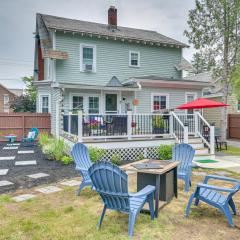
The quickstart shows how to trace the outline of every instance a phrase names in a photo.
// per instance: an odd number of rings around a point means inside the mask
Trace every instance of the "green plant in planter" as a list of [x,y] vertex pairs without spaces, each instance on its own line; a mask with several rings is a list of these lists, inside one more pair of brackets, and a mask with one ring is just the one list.
[[64,156],[61,158],[61,162],[63,162],[63,164],[67,165],[73,162],[73,159],[69,156]]
[[173,145],[160,145],[157,149],[158,158],[161,160],[167,160],[172,159],[172,149]]
[[104,149],[93,147],[89,147],[89,155],[92,162],[97,162],[97,161],[102,159],[106,153],[106,150]]
[[121,156],[118,154],[113,154],[111,157],[111,162],[116,165],[120,165],[121,161]]
[[165,125],[164,122],[163,118],[160,116],[154,116],[152,122],[153,127],[156,128],[164,128]]

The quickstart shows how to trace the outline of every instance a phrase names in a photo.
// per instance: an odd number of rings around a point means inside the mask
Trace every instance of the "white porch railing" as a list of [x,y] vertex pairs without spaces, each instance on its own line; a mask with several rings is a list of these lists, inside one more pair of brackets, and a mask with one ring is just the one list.
[[63,132],[68,135],[77,137],[78,141],[81,142],[88,139],[104,139],[121,138],[130,139],[134,138],[147,137],[151,138],[161,136],[170,136],[175,138],[178,143],[189,143],[189,134],[193,134],[197,137],[200,137],[210,150],[210,154],[214,154],[214,127],[209,125],[209,124],[202,116],[199,112],[192,114],[177,114],[172,111],[168,114],[134,114],[130,111],[125,114],[86,114],[81,111],[77,113],[68,112],[70,113],[63,115]]

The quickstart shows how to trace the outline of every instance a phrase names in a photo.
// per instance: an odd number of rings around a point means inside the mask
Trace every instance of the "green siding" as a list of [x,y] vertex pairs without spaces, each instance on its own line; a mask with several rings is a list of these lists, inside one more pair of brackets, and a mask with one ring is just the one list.
[[[68,52],[69,56],[69,60],[58,60],[56,68],[56,81],[64,83],[73,83],[97,85],[106,85],[113,75],[115,76],[121,81],[127,80],[131,77],[147,75],[155,75],[168,77],[181,78],[181,71],[177,71],[174,66],[180,62],[182,54],[181,49],[153,46],[110,40],[82,37],[78,35],[73,35],[69,33],[65,33],[56,32],[56,49]],[[96,45],[97,59],[96,67],[97,69],[96,73],[90,73],[80,72],[80,44],[83,43]],[[140,51],[140,68],[129,67],[129,50]]]

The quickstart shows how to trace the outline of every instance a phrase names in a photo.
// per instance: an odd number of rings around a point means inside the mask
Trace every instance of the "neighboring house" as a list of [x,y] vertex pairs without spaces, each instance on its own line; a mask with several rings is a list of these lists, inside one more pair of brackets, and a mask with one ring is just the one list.
[[61,110],[68,111],[83,110],[84,113],[126,113],[129,109],[136,113],[150,113],[158,111],[164,111],[175,108],[179,105],[201,96],[203,88],[210,86],[208,82],[183,79],[183,72],[189,68],[182,56],[182,49],[189,46],[180,42],[153,31],[123,27],[117,26],[117,9],[110,7],[108,11],[108,24],[102,24],[51,16],[37,13],[36,21],[35,63],[34,68],[34,80],[37,87],[37,112],[50,112],[52,117],[52,133],[56,130],[56,121]]
[[[203,89],[203,97],[206,98],[217,101],[222,102],[223,100],[223,96],[221,84],[216,80],[213,79],[212,76],[211,72],[206,72],[193,75],[195,74],[188,75],[187,78],[195,81],[206,82],[212,83],[211,86]],[[211,108],[209,109],[204,109],[203,111],[203,115],[206,120],[210,123],[214,123],[217,128],[221,128],[221,112],[222,108]],[[227,108],[227,113],[229,114],[236,113],[240,113],[240,102],[235,94],[230,90],[229,92],[227,105],[228,103],[229,105]]]
[[10,89],[7,89],[6,87],[1,84],[0,85],[0,112],[12,112],[12,111],[10,107],[10,102],[16,97],[18,96]]

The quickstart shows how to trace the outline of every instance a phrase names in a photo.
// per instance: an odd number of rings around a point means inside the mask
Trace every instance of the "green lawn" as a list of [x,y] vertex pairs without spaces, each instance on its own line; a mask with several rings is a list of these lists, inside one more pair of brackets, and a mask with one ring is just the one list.
[[[0,198],[0,239],[25,240],[48,240],[89,239],[128,239],[127,235],[128,219],[127,215],[113,211],[107,211],[101,230],[97,231],[96,227],[102,208],[102,203],[97,193],[88,189],[84,189],[80,197],[75,195],[75,188],[66,186],[62,192],[46,195],[40,194],[35,198],[26,202],[16,203],[11,201],[10,195],[2,195]],[[158,219],[151,221],[149,215],[144,214],[140,214],[137,220],[135,227],[134,239],[158,239],[168,240],[173,239],[184,240],[188,239],[195,240],[217,240],[228,239],[235,240],[239,239],[240,217],[238,216],[234,217],[234,223],[238,226],[235,228],[230,228],[222,214],[213,208],[201,203],[200,207],[193,207],[189,218],[184,218],[184,211],[186,204],[191,192],[187,194],[183,192],[183,184],[179,181],[179,199],[173,199],[160,213]],[[131,190],[134,190],[136,185],[136,175],[132,173],[129,177]],[[193,176],[193,186],[204,178],[200,176]],[[240,206],[240,196],[238,195],[235,200],[238,210]],[[240,178],[240,174],[234,174],[234,177]],[[214,173],[213,169],[207,172]],[[21,194],[25,191],[21,189]],[[30,192],[29,190],[24,192]]]
[[224,150],[220,151],[231,155],[240,156],[240,148],[234,147],[232,146],[228,146],[228,150]]

